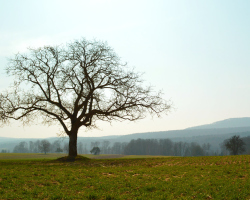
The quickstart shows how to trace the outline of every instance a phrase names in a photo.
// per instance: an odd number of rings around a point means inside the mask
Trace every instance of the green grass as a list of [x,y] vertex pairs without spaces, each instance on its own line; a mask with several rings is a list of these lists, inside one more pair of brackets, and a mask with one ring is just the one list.
[[12,159],[0,160],[0,199],[104,199],[108,199],[112,200],[117,199],[240,199],[250,199],[250,156],[199,157],[155,157],[139,158],[136,156],[132,158],[125,157],[126,159],[121,158],[117,159],[100,159],[87,161],[67,162],[59,162],[52,159],[54,155],[46,158],[36,158],[33,154],[33,160],[29,159],[22,160]]
[[42,159],[55,159],[61,157],[66,156],[66,154],[48,153],[50,154],[36,153],[0,153],[0,160],[25,160],[23,159],[27,160]]

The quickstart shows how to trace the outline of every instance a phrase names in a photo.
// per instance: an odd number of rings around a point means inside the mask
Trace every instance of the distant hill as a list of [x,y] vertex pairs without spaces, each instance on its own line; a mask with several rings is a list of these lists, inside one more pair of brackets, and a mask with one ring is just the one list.
[[[245,137],[250,136],[250,118],[233,118],[220,121],[210,124],[199,126],[191,127],[186,129],[180,130],[175,130],[155,132],[137,133],[126,135],[122,135],[120,136],[116,135],[112,136],[96,137],[79,137],[78,140],[89,146],[92,142],[108,140],[112,145],[116,142],[128,142],[134,139],[139,139],[137,138],[146,139],[164,139],[168,138],[176,142],[178,141],[189,142],[196,142],[200,144],[207,143],[209,142],[212,146],[213,149],[218,149],[220,144],[226,139],[234,135],[240,135],[241,137]],[[23,141],[31,141],[42,140],[42,138],[10,138],[0,137],[0,149],[3,148],[13,150],[14,146]],[[68,137],[61,138],[54,137],[52,138],[47,138],[51,143],[59,139],[63,142],[68,142]]]
[[174,130],[168,131],[154,132],[142,133],[138,133],[127,135],[121,136],[116,139],[135,139],[140,138],[145,139],[156,138],[154,139],[167,138],[187,137],[201,136],[208,135],[218,135],[232,133],[237,133],[246,132],[250,131],[250,126],[248,127],[244,127],[224,128],[219,128],[199,129],[194,129]]
[[233,118],[227,119],[220,121],[219,121],[209,124],[198,126],[187,128],[190,129],[203,129],[220,128],[227,128],[244,127],[250,127],[250,117],[245,117],[243,118]]

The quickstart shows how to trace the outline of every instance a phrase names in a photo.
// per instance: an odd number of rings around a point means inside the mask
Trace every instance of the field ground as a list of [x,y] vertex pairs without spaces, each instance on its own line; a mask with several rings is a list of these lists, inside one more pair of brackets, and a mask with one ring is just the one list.
[[[67,155],[68,154],[58,153],[50,153],[46,154],[40,153],[0,153],[0,161],[3,160],[23,160],[46,159],[56,159]],[[128,155],[128,156],[113,154],[106,155],[104,154],[98,155],[86,154],[81,155],[92,159],[103,159],[122,158],[150,158],[163,157],[167,157],[165,156],[146,156]]]
[[[0,199],[107,199],[111,200],[120,199],[240,199],[250,199],[250,155],[241,156],[191,157],[155,157],[149,156],[145,158],[140,158],[137,156],[124,157],[116,159],[92,159],[88,161],[66,162],[59,162],[54,159],[66,155],[64,154],[4,154],[0,154]],[[109,158],[111,155],[100,155],[99,158]],[[87,155],[94,158],[98,158],[98,156]]]

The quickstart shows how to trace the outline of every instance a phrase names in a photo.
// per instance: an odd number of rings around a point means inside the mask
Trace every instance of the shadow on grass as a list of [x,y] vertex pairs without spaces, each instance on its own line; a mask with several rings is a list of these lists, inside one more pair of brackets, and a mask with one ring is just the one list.
[[79,156],[79,155],[75,157],[73,156],[67,156],[61,157],[53,161],[60,162],[73,162],[77,161],[82,162],[88,162],[92,159],[83,156]]

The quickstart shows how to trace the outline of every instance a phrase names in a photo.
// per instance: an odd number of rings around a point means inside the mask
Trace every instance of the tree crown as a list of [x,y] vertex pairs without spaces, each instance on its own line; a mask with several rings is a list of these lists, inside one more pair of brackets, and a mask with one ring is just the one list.
[[151,87],[144,87],[139,74],[128,68],[126,64],[123,64],[113,50],[106,43],[95,41],[89,41],[82,39],[67,44],[63,46],[47,46],[35,49],[30,48],[28,54],[17,54],[10,61],[6,70],[8,74],[15,76],[15,82],[11,89],[5,92],[0,95],[0,121],[5,124],[10,119],[21,120],[25,123],[29,123],[38,116],[42,118],[43,122],[49,124],[56,122],[61,124],[65,132],[69,135],[71,131],[77,129],[82,126],[89,127],[95,127],[97,120],[111,121],[116,120],[130,120],[132,121],[144,118],[147,112],[158,115],[170,109],[170,104],[161,97],[161,92],[155,93]]

